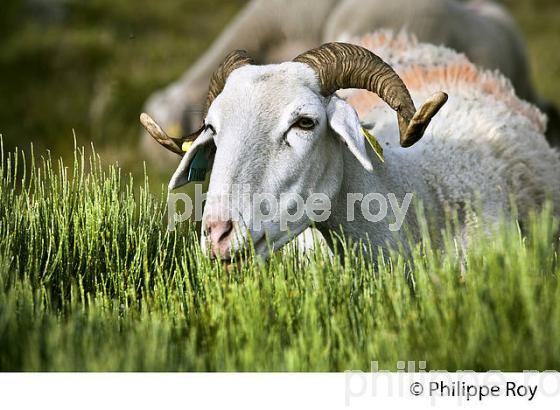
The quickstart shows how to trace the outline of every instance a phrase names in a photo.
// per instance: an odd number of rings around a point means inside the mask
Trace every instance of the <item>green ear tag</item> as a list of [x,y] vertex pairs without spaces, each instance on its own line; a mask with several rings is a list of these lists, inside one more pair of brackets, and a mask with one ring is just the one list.
[[361,131],[364,136],[382,163],[384,162],[384,158],[383,149],[375,137],[366,130],[365,128],[361,127]]
[[[205,180],[206,174],[210,167],[209,166],[208,154],[206,151],[206,147],[203,146],[197,150],[194,157],[189,166],[188,174],[187,178],[187,182],[199,182]],[[186,153],[191,147],[194,141],[185,141],[182,146],[182,150]]]
[[[195,205],[200,192],[203,194],[208,191],[209,182],[211,171],[211,166],[212,158],[215,150],[214,146],[205,145],[197,147],[185,173],[181,175],[180,183],[177,187],[182,187],[181,192],[187,195]],[[194,140],[183,142],[182,150],[187,153],[192,147]],[[195,218],[196,212],[187,218],[198,224]]]
[[210,169],[209,165],[208,154],[206,151],[206,147],[200,147],[197,151],[194,157],[189,166],[188,175],[188,182],[199,181],[204,181],[206,176],[207,171]]

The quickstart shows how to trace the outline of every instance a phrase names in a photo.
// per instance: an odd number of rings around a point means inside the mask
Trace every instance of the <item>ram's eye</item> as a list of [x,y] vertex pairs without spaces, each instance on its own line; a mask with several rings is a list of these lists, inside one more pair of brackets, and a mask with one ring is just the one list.
[[204,131],[208,131],[209,130],[214,134],[216,134],[215,128],[210,124],[206,123],[204,123]]
[[301,117],[295,122],[293,126],[304,130],[310,130],[314,128],[316,124],[314,120],[310,118],[306,117]]

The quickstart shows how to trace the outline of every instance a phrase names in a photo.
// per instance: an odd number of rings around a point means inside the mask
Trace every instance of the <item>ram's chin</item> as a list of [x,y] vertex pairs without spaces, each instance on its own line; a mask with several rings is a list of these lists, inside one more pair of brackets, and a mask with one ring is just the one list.
[[258,236],[258,239],[253,241],[256,256],[264,260],[268,259],[272,253],[278,251],[293,240],[298,240],[298,248],[301,250],[305,250],[311,248],[313,244],[312,239],[312,235],[306,235],[304,239],[301,234],[309,228],[309,225],[300,225],[302,226],[292,227],[290,231],[279,231],[277,230],[272,234],[268,232],[264,234],[258,235],[252,234],[253,239]]

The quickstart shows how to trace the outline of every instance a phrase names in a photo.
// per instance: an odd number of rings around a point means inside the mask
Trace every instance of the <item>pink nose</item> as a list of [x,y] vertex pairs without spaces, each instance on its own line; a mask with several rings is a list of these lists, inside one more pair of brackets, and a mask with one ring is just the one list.
[[211,247],[211,252],[213,256],[219,256],[221,259],[229,256],[231,242],[233,230],[233,224],[231,220],[224,221],[210,218],[205,221],[205,228],[209,238]]

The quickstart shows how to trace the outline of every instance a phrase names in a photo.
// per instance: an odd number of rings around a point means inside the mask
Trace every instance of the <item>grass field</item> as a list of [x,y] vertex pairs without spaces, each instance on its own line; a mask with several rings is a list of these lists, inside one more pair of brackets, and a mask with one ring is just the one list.
[[152,195],[146,181],[135,183],[117,168],[100,166],[98,159],[77,153],[70,167],[58,160],[26,158],[33,172],[23,175],[13,171],[21,168],[22,155],[3,154],[0,175],[0,370],[180,370],[327,371],[370,368],[370,361],[378,360],[380,369],[396,370],[397,360],[427,361],[429,369],[511,370],[560,368],[560,269],[558,261],[558,223],[546,211],[534,217],[526,235],[521,235],[515,223],[506,223],[495,238],[477,241],[469,250],[463,268],[449,235],[444,252],[435,250],[426,239],[414,249],[415,266],[407,276],[404,262],[396,252],[388,263],[381,262],[377,272],[360,257],[347,252],[340,258],[330,258],[322,251],[299,257],[293,250],[264,264],[248,263],[230,272],[204,258],[189,226],[171,233],[164,230],[164,197]]

